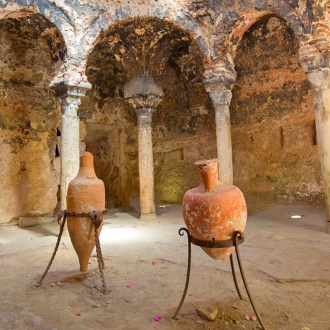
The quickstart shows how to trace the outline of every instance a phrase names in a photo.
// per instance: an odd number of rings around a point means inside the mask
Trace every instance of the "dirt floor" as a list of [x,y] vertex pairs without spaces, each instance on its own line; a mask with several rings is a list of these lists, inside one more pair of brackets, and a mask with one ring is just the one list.
[[[187,237],[178,235],[178,229],[184,227],[179,204],[157,208],[158,219],[152,222],[141,222],[136,212],[111,209],[106,217],[101,236],[102,251],[106,262],[105,279],[110,292],[104,295],[100,290],[102,286],[94,252],[90,260],[89,270],[85,273],[80,272],[77,258],[68,236],[64,236],[54,262],[41,287],[35,286],[46,267],[53,251],[59,229],[57,222],[22,229],[15,226],[0,227],[0,260],[1,264],[0,281],[0,329],[40,329],[45,330],[94,329],[261,329],[258,321],[253,320],[254,313],[236,268],[240,288],[245,300],[240,300],[235,289],[229,261],[224,262],[213,260],[197,246],[192,246],[192,265],[190,282],[186,299],[176,320],[171,319],[182,297],[187,271]],[[245,235],[245,241],[239,248],[252,295],[266,329],[295,330],[330,330],[330,235],[325,233],[325,209],[321,207],[293,206],[276,206],[250,210]],[[214,321],[208,321],[198,315],[196,308],[218,307],[218,315]],[[302,215],[301,219],[291,219],[292,214]]]

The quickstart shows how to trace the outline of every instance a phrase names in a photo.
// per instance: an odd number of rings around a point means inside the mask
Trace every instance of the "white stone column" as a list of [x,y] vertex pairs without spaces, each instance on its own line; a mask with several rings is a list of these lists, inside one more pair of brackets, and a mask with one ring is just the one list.
[[231,88],[236,80],[236,72],[230,66],[224,67],[222,62],[219,64],[215,64],[206,71],[204,83],[206,89],[209,94],[215,109],[216,138],[217,144],[217,156],[220,161],[219,164],[219,180],[226,184],[233,184],[233,171],[232,148],[231,133],[230,116],[230,112],[229,108],[232,96]]
[[77,114],[78,107],[81,102],[79,97],[64,97],[59,101],[64,110],[64,114],[62,117],[62,124],[61,133],[62,137],[61,142],[61,184],[60,188],[61,198],[61,210],[66,210],[66,200],[68,185],[71,180],[74,179],[78,172],[79,168],[79,118]]
[[79,136],[79,118],[77,114],[78,108],[81,102],[81,97],[85,96],[86,91],[91,88],[91,85],[87,83],[76,83],[66,81],[51,87],[55,92],[58,99],[63,109],[61,136],[62,137],[61,142],[61,185],[60,189],[61,197],[61,210],[66,210],[66,200],[68,184],[77,175],[79,168],[79,159],[80,155],[79,148],[80,143]]
[[152,78],[147,76],[145,76],[134,79],[124,86],[124,91],[125,99],[136,109],[138,122],[138,146],[139,168],[139,179],[140,201],[141,214],[140,219],[146,221],[156,219],[154,189],[154,167],[153,158],[152,135],[152,128],[151,124],[152,120],[152,114],[163,98],[163,92],[161,88],[157,86]]
[[300,49],[300,62],[311,84],[315,116],[315,121],[317,137],[323,181],[327,213],[326,220],[326,231],[330,234],[330,41],[323,38],[319,38],[314,36],[314,38]]

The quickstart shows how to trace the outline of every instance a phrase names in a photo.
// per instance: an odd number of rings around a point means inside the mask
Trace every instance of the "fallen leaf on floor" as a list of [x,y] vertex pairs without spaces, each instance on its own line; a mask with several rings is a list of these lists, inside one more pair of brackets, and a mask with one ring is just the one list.
[[310,328],[308,327],[305,327],[301,328],[301,330],[310,330]]
[[158,315],[154,317],[155,322],[156,321],[160,321],[161,320],[161,316],[158,316]]

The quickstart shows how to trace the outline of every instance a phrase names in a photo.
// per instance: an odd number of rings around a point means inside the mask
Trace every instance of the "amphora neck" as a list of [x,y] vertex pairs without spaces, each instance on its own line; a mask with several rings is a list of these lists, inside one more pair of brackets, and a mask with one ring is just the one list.
[[85,152],[80,158],[80,170],[86,173],[86,172],[88,173],[88,177],[95,177],[96,175],[94,170],[93,155],[89,152]]
[[214,188],[215,183],[219,182],[218,181],[218,166],[219,160],[215,158],[216,159],[204,160],[200,160],[193,163],[197,166],[201,181],[201,184],[205,186],[205,192],[212,192]]

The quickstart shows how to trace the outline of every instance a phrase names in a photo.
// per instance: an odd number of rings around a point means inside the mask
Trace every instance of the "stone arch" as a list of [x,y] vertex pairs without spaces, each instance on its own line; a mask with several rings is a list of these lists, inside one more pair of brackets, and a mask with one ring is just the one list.
[[246,31],[238,48],[239,54],[235,61],[237,73],[237,80],[233,90],[233,97],[230,109],[232,134],[233,139],[234,169],[236,181],[246,194],[248,200],[252,203],[260,203],[263,199],[267,203],[297,203],[302,201],[309,203],[319,203],[322,199],[322,189],[312,97],[312,92],[306,75],[298,64],[299,41],[292,30],[287,25],[283,18],[271,14],[261,18]]
[[262,18],[269,15],[275,15],[285,20],[290,26],[298,40],[302,42],[309,38],[310,28],[311,28],[309,24],[303,24],[301,18],[291,5],[283,0],[280,3],[272,1],[264,5],[255,6],[253,1],[249,1],[241,11],[230,12],[230,15],[228,21],[222,19],[216,27],[216,32],[224,31],[224,33],[219,33],[219,37],[215,39],[214,46],[214,51],[215,57],[227,57],[234,59],[235,57],[236,49],[245,32],[254,24]]
[[0,19],[11,17],[18,15],[22,15],[32,13],[38,13],[46,18],[55,25],[62,34],[66,44],[68,44],[73,31],[73,19],[66,10],[58,6],[52,2],[47,0],[32,0],[29,5],[25,6],[19,4],[15,2],[9,2],[6,4],[0,4],[1,11],[0,12]]
[[86,34],[81,41],[80,47],[85,49],[83,56],[85,59],[83,65],[86,66],[88,57],[102,37],[102,34],[116,24],[123,20],[132,19],[139,19],[140,17],[155,18],[163,20],[169,23],[174,24],[179,28],[187,31],[195,38],[201,49],[205,59],[208,60],[210,56],[210,47],[207,38],[198,24],[190,14],[188,9],[182,4],[176,4],[180,9],[176,11],[171,11],[169,2],[163,1],[158,1],[153,4],[151,9],[145,5],[130,3],[130,5],[123,5],[118,2],[112,3],[106,8],[100,9],[100,14],[96,16],[86,30]]
[[0,125],[1,129],[0,146],[2,157],[0,175],[2,179],[1,218],[4,224],[21,216],[33,216],[52,215],[57,203],[57,198],[59,167],[59,160],[56,156],[57,135],[56,130],[59,120],[59,109],[52,92],[48,89],[53,73],[59,70],[65,56],[65,41],[59,29],[49,20],[37,11],[33,10],[19,10],[8,13],[0,19],[1,31],[1,72]]
[[[164,100],[157,108],[153,115],[153,138],[155,142],[156,184],[156,198],[170,202],[180,202],[179,198],[183,196],[184,189],[189,187],[192,178],[185,178],[182,171],[191,167],[194,161],[200,157],[200,153],[214,157],[215,143],[207,143],[206,139],[214,141],[214,112],[202,81],[203,77],[204,61],[203,53],[194,37],[188,32],[172,22],[155,17],[145,17],[125,18],[109,26],[107,31],[103,32],[88,59],[86,75],[93,88],[88,94],[90,98],[82,101],[81,108],[94,108],[94,118],[85,122],[87,133],[85,141],[88,149],[94,154],[97,174],[100,178],[104,178],[109,191],[113,189],[120,189],[126,195],[113,203],[130,203],[131,192],[138,192],[137,139],[136,114],[133,108],[123,100],[123,87],[130,79],[143,73],[144,58],[139,51],[143,49],[150,62],[147,66],[148,73],[153,76],[154,80],[163,87],[165,94]],[[173,170],[177,171],[162,180],[166,175],[164,168],[169,165],[171,156],[183,164],[181,168],[172,163]],[[198,138],[201,142],[196,151],[188,151],[189,135],[193,136],[193,141]],[[201,138],[202,122],[210,129],[206,135]],[[110,154],[116,155],[113,160],[107,158],[102,166],[101,159]],[[101,174],[101,166],[110,172]],[[178,140],[175,149],[172,144],[174,140]],[[195,175],[193,169],[186,172]],[[120,151],[124,158],[118,159]],[[113,186],[108,185],[113,177]],[[108,142],[114,141],[116,145],[112,145]]]
[[[74,16],[72,13],[71,9],[63,4],[62,6],[57,4],[52,1],[38,0],[32,0],[29,6],[20,5],[14,2],[6,5],[1,4],[3,7],[0,13],[0,18],[15,15],[19,12],[22,13],[38,13],[44,16],[57,27],[65,41],[66,47],[65,61],[59,70],[54,75],[52,84],[55,85],[65,80],[73,80],[77,82],[85,82],[86,80],[84,73],[84,66],[80,54],[76,52],[82,46],[79,43],[79,39],[77,35],[81,32]],[[82,31],[81,35],[85,35]],[[87,47],[84,44],[83,47]]]

